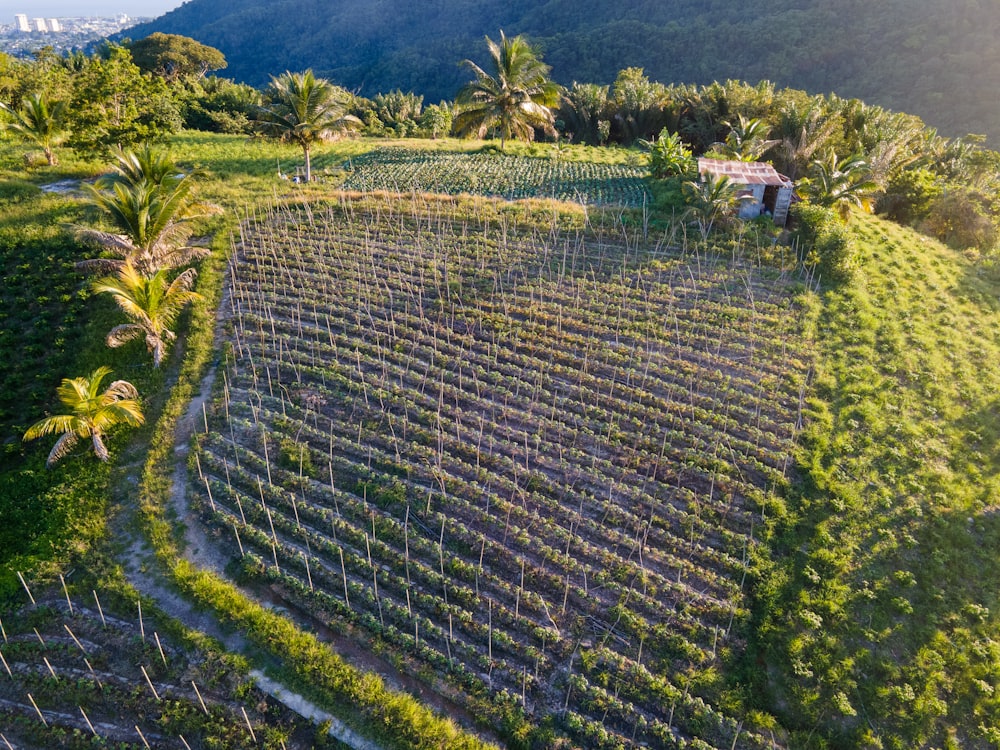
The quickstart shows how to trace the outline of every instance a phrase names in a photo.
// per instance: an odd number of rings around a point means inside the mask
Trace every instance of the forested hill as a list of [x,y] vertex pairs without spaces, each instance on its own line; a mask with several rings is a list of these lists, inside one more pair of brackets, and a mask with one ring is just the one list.
[[830,92],[918,115],[944,135],[987,134],[994,145],[1000,140],[1000,99],[994,90],[1000,78],[1000,3],[990,0],[643,0],[240,0],[192,0],[153,22],[129,30],[134,40],[156,31],[185,35],[222,50],[230,63],[224,75],[256,85],[266,84],[271,74],[308,68],[366,96],[397,89],[423,94],[427,103],[452,98],[469,75],[458,63],[465,58],[485,62],[484,35],[523,34],[540,47],[557,83],[610,83],[624,67],[644,67],[649,78],[665,83],[705,83],[724,79],[762,80],[815,93]]

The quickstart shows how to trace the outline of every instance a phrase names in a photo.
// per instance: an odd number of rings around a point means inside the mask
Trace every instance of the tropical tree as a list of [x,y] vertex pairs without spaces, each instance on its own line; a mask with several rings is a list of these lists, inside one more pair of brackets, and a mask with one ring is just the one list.
[[134,427],[143,424],[144,420],[135,387],[127,381],[115,380],[105,390],[101,389],[102,382],[112,371],[107,367],[100,367],[88,376],[63,380],[57,391],[58,398],[68,413],[49,416],[35,423],[24,433],[24,440],[31,440],[50,434],[62,434],[48,455],[47,466],[51,466],[70,452],[80,439],[90,439],[96,456],[106,462],[110,456],[103,440],[105,433],[112,428],[122,424]]
[[456,99],[457,113],[454,119],[454,130],[461,135],[475,134],[479,139],[496,130],[501,140],[501,151],[505,148],[506,141],[512,137],[529,141],[533,139],[536,127],[550,134],[555,134],[553,108],[559,103],[559,88],[549,77],[550,67],[542,62],[530,44],[520,35],[508,40],[502,30],[499,44],[486,36],[486,41],[495,75],[491,75],[467,58],[463,63],[474,72],[475,79],[461,89]]
[[650,167],[653,178],[662,179],[692,173],[696,170],[697,163],[693,156],[691,149],[681,140],[679,134],[670,132],[665,128],[660,134],[658,138],[652,142],[640,141],[640,143],[650,151]]
[[852,206],[869,209],[869,198],[879,187],[871,178],[867,163],[860,155],[853,156],[843,161],[839,161],[835,153],[831,152],[825,160],[817,160],[813,162],[809,177],[800,185],[800,190],[812,203],[836,210],[842,220],[848,220]]
[[667,107],[668,99],[666,87],[659,83],[650,81],[642,68],[627,68],[619,71],[611,90],[611,98],[610,107],[613,111],[613,118],[618,139],[625,145],[630,145],[641,139],[650,139],[665,127],[672,130],[676,130],[678,111]]
[[95,293],[110,294],[118,306],[132,322],[117,326],[108,333],[105,341],[112,349],[138,338],[144,338],[148,351],[152,354],[154,367],[159,367],[170,342],[176,338],[172,327],[185,304],[202,298],[190,289],[196,277],[196,269],[188,269],[170,281],[164,268],[149,276],[144,276],[127,260],[116,276],[100,278],[90,286]]
[[302,73],[286,72],[280,76],[271,78],[271,83],[265,97],[267,103],[261,108],[258,121],[263,132],[280,140],[297,144],[303,149],[305,168],[305,182],[311,181],[311,149],[315,144],[328,141],[351,129],[363,127],[362,121],[346,112],[351,98],[348,92],[324,79],[315,77],[311,69]]
[[780,143],[775,147],[779,158],[776,164],[780,172],[795,180],[799,176],[829,142],[842,126],[841,120],[837,114],[829,112],[822,97],[813,97],[804,101],[792,99],[780,107],[774,133]]
[[78,239],[100,246],[118,257],[89,260],[78,263],[81,270],[120,270],[128,261],[143,275],[153,274],[159,270],[184,265],[207,255],[208,249],[189,245],[193,220],[221,211],[215,205],[194,201],[194,174],[179,174],[175,163],[165,154],[148,146],[136,152],[118,150],[113,172],[88,188],[90,201],[107,215],[119,233],[89,228],[77,228]]
[[57,164],[54,148],[64,142],[69,134],[65,119],[66,106],[64,101],[50,101],[48,97],[41,93],[35,93],[23,98],[21,108],[16,110],[0,102],[0,110],[11,116],[14,120],[6,125],[6,129],[14,133],[23,140],[34,144],[41,148],[50,167]]
[[452,112],[452,105],[445,101],[441,101],[438,105],[431,104],[426,107],[420,119],[420,126],[434,139],[446,135],[451,131],[453,115]]
[[128,50],[120,46],[112,45],[105,50],[105,55],[85,58],[81,61],[82,69],[73,73],[71,102],[67,112],[72,134],[68,142],[71,147],[88,154],[105,154],[115,148],[131,148],[141,143],[159,140],[180,129],[184,123],[179,109],[164,80],[144,74],[134,63]]
[[563,94],[558,112],[559,118],[563,124],[562,129],[568,138],[572,138],[577,142],[593,145],[601,145],[606,141],[610,133],[609,87],[596,84],[575,82]]
[[747,119],[740,113],[735,123],[724,123],[731,128],[724,142],[713,144],[713,150],[730,159],[747,162],[756,161],[772,147],[781,142],[777,139],[769,139],[769,126],[762,120],[758,118]]
[[707,239],[716,223],[729,215],[735,203],[739,186],[726,175],[702,174],[700,179],[685,182],[682,187],[693,221],[698,227],[703,239]]
[[227,67],[227,62],[222,52],[215,48],[202,44],[191,38],[178,35],[155,32],[141,39],[126,44],[136,65],[144,72],[159,76],[169,83],[184,78],[202,78],[210,71],[220,70]]

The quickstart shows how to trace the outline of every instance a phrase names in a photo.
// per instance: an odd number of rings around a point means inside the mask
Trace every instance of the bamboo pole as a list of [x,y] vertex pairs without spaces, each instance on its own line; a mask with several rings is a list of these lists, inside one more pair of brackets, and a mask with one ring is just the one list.
[[48,724],[38,706],[31,694],[32,693],[27,693],[27,697],[28,697],[38,716],[44,726],[48,727]]

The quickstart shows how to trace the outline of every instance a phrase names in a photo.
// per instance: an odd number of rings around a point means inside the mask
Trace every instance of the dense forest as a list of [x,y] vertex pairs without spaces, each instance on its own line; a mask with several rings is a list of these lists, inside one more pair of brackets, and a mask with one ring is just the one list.
[[706,84],[718,79],[765,80],[815,93],[830,93],[916,114],[946,135],[985,134],[995,143],[1000,104],[988,91],[1000,75],[1000,5],[979,0],[796,1],[670,0],[666,2],[586,0],[512,1],[431,0],[417,4],[396,0],[374,2],[301,0],[191,0],[167,15],[128,31],[133,39],[158,31],[189,36],[223,51],[229,63],[226,75],[253,85],[265,85],[271,73],[309,68],[364,96],[397,88],[423,95],[429,102],[451,97],[465,80],[457,61],[481,54],[483,36],[502,28],[509,34],[524,34],[541,48],[557,82],[568,86],[576,80],[610,84],[617,69],[641,66],[655,81]]

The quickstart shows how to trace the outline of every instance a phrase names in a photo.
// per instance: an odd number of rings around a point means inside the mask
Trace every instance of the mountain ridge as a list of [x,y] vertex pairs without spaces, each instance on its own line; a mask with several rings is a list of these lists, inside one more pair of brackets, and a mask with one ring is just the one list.
[[469,74],[459,63],[466,58],[485,61],[484,36],[523,34],[539,47],[556,81],[567,86],[575,81],[609,84],[623,67],[642,67],[650,78],[664,83],[706,84],[718,79],[771,80],[777,85],[854,98],[916,115],[948,136],[980,133],[998,143],[994,122],[1000,121],[1000,102],[985,94],[1000,76],[1000,8],[969,0],[888,0],[875,4],[860,0],[796,1],[671,0],[667,2],[588,0],[509,1],[430,0],[418,6],[399,0],[321,2],[317,0],[241,0],[190,0],[172,12],[129,30],[135,40],[155,31],[185,35],[222,50],[230,64],[224,75],[260,87],[282,71],[309,69],[365,96],[396,89],[422,94],[428,102],[452,98]]

